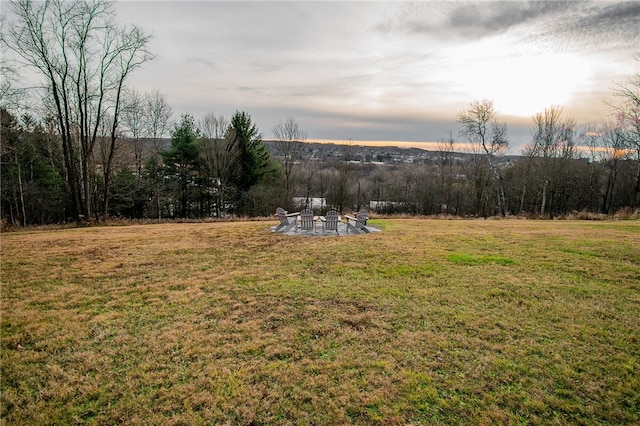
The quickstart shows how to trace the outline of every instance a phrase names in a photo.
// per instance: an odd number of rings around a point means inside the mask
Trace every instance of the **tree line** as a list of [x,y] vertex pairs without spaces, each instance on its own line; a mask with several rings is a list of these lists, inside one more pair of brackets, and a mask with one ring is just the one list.
[[[212,113],[197,120],[188,113],[172,124],[172,112],[165,96],[158,91],[141,94],[127,85],[130,74],[154,56],[146,49],[150,36],[138,28],[117,25],[112,4],[104,1],[18,0],[11,2],[11,26],[3,24],[2,43],[22,61],[15,66],[3,61],[0,94],[2,190],[0,207],[3,223],[18,226],[76,221],[104,220],[110,217],[143,218],[194,218],[271,215],[279,205],[291,210],[305,206],[293,204],[293,197],[326,199],[321,209],[336,208],[341,211],[370,207],[386,213],[443,214],[464,216],[529,215],[552,217],[578,211],[611,214],[622,209],[637,210],[640,206],[640,74],[613,89],[619,103],[613,105],[611,121],[581,128],[556,105],[532,116],[531,139],[519,157],[505,157],[509,144],[508,125],[499,121],[492,100],[475,100],[458,115],[459,137],[471,150],[463,156],[452,132],[439,145],[436,158],[420,162],[378,165],[359,157],[348,143],[339,155],[314,155],[305,142],[308,136],[292,116],[282,120],[272,130],[274,142],[266,143],[248,112],[238,111],[229,119]],[[26,90],[20,87],[19,65],[35,70],[43,82],[39,92],[43,101],[28,106]],[[169,146],[164,143],[167,133],[171,137]]]

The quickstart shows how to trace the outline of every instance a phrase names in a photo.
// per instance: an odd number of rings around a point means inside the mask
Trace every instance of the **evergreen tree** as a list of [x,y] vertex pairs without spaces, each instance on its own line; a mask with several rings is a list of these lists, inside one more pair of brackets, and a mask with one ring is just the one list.
[[26,114],[22,118],[22,124],[5,109],[0,109],[1,126],[0,137],[2,144],[0,151],[0,162],[2,166],[0,173],[1,180],[0,202],[2,217],[10,224],[23,226],[64,221],[67,204],[66,190],[61,165],[57,160],[55,153],[55,138],[47,134],[34,118]]
[[171,148],[161,153],[166,169],[167,175],[173,178],[177,184],[180,200],[180,209],[176,214],[180,217],[187,217],[189,212],[190,193],[198,174],[199,164],[199,152],[198,143],[200,135],[199,131],[195,126],[193,117],[189,114],[184,114],[180,122],[174,126],[172,133]]
[[160,219],[163,217],[163,209],[166,204],[165,193],[165,184],[164,173],[165,171],[159,156],[155,154],[148,158],[144,165],[143,174],[144,190],[149,196],[143,216],[144,217],[150,217]]
[[230,131],[234,133],[236,142],[240,155],[240,172],[237,185],[241,192],[246,192],[253,186],[262,183],[276,171],[267,148],[262,142],[261,135],[256,126],[252,123],[250,115],[244,111],[235,113],[231,120]]
[[109,209],[109,214],[114,216],[132,218],[142,216],[136,211],[140,209],[137,205],[136,194],[136,176],[130,169],[125,167],[119,170],[115,175],[113,181],[113,194]]

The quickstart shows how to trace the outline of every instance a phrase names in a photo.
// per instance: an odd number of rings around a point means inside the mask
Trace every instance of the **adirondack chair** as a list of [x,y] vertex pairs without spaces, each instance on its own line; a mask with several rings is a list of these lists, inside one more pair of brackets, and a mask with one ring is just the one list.
[[280,221],[280,225],[276,226],[274,230],[276,232],[283,232],[283,233],[288,231],[292,228],[296,226],[297,217],[301,213],[289,213],[285,210],[280,207],[276,208],[276,215]]
[[335,231],[338,236],[339,234],[338,228],[339,218],[339,213],[335,210],[329,210],[324,217],[320,217],[323,224],[323,231],[325,234],[329,231]]
[[363,209],[357,213],[356,217],[344,215],[347,220],[347,234],[350,230],[354,233],[367,233],[371,232],[366,228],[366,223],[368,219],[368,214],[367,210]]
[[309,232],[310,231],[315,232],[315,219],[313,211],[310,209],[305,209],[300,212],[300,232],[305,231]]

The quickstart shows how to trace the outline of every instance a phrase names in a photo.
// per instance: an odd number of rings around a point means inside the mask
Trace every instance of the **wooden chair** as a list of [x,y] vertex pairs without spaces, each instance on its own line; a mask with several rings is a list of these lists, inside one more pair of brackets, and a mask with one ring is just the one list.
[[338,212],[335,210],[329,210],[324,217],[320,217],[323,224],[323,231],[325,234],[329,231],[335,231],[337,235],[339,235],[338,226],[339,221],[340,217]]
[[356,217],[344,215],[347,220],[347,234],[350,230],[355,233],[367,233],[371,232],[366,228],[366,223],[368,219],[368,214],[367,210],[363,209],[357,213]]
[[285,210],[280,207],[276,208],[276,215],[280,221],[280,225],[276,226],[274,230],[276,232],[282,232],[284,233],[288,231],[292,228],[296,226],[297,218],[301,213],[289,213]]
[[313,211],[310,209],[305,209],[300,212],[300,232],[305,231],[309,232],[310,231],[315,232],[315,219]]

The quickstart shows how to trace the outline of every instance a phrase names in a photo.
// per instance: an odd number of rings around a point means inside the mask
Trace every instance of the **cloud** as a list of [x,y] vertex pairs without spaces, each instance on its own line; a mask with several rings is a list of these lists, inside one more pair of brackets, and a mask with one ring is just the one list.
[[631,48],[640,49],[640,2],[621,2],[611,3],[607,2],[583,3],[578,2],[571,15],[557,17],[546,25],[547,36],[563,42],[570,48],[585,50],[618,49],[627,51]]
[[[119,15],[156,34],[151,49],[159,58],[133,76],[131,82],[142,91],[158,89],[167,95],[177,114],[188,111],[197,118],[211,112],[230,116],[236,110],[247,110],[268,138],[273,125],[290,115],[315,139],[440,140],[451,130],[457,134],[456,115],[473,100],[485,97],[493,99],[500,112],[526,121],[530,115],[554,103],[573,103],[581,106],[579,112],[591,120],[602,112],[597,97],[610,88],[612,82],[629,76],[633,47],[640,45],[638,26],[640,4],[636,2],[536,1],[510,1],[334,2],[280,2],[160,1],[152,3],[118,2]],[[521,123],[511,133],[515,143],[529,138]]]
[[543,17],[556,15],[567,11],[577,3],[573,1],[514,1],[510,2],[502,1],[474,2],[437,2],[403,3],[397,12],[376,25],[376,30],[386,33],[396,32],[411,35],[422,35],[451,41],[472,40],[502,33],[513,27],[523,23],[537,20]]
[[530,43],[542,41],[559,44],[564,48],[583,49],[599,49],[604,46],[617,47],[626,49],[639,43],[640,2],[632,1],[613,2],[607,1],[510,1],[432,2],[428,1],[416,3],[401,3],[397,10],[379,22],[375,27],[375,31],[385,34],[396,34],[437,40],[445,44],[453,44],[462,41],[472,41],[487,37],[497,36],[512,30],[516,35],[520,27],[526,28],[526,34],[520,41]]

